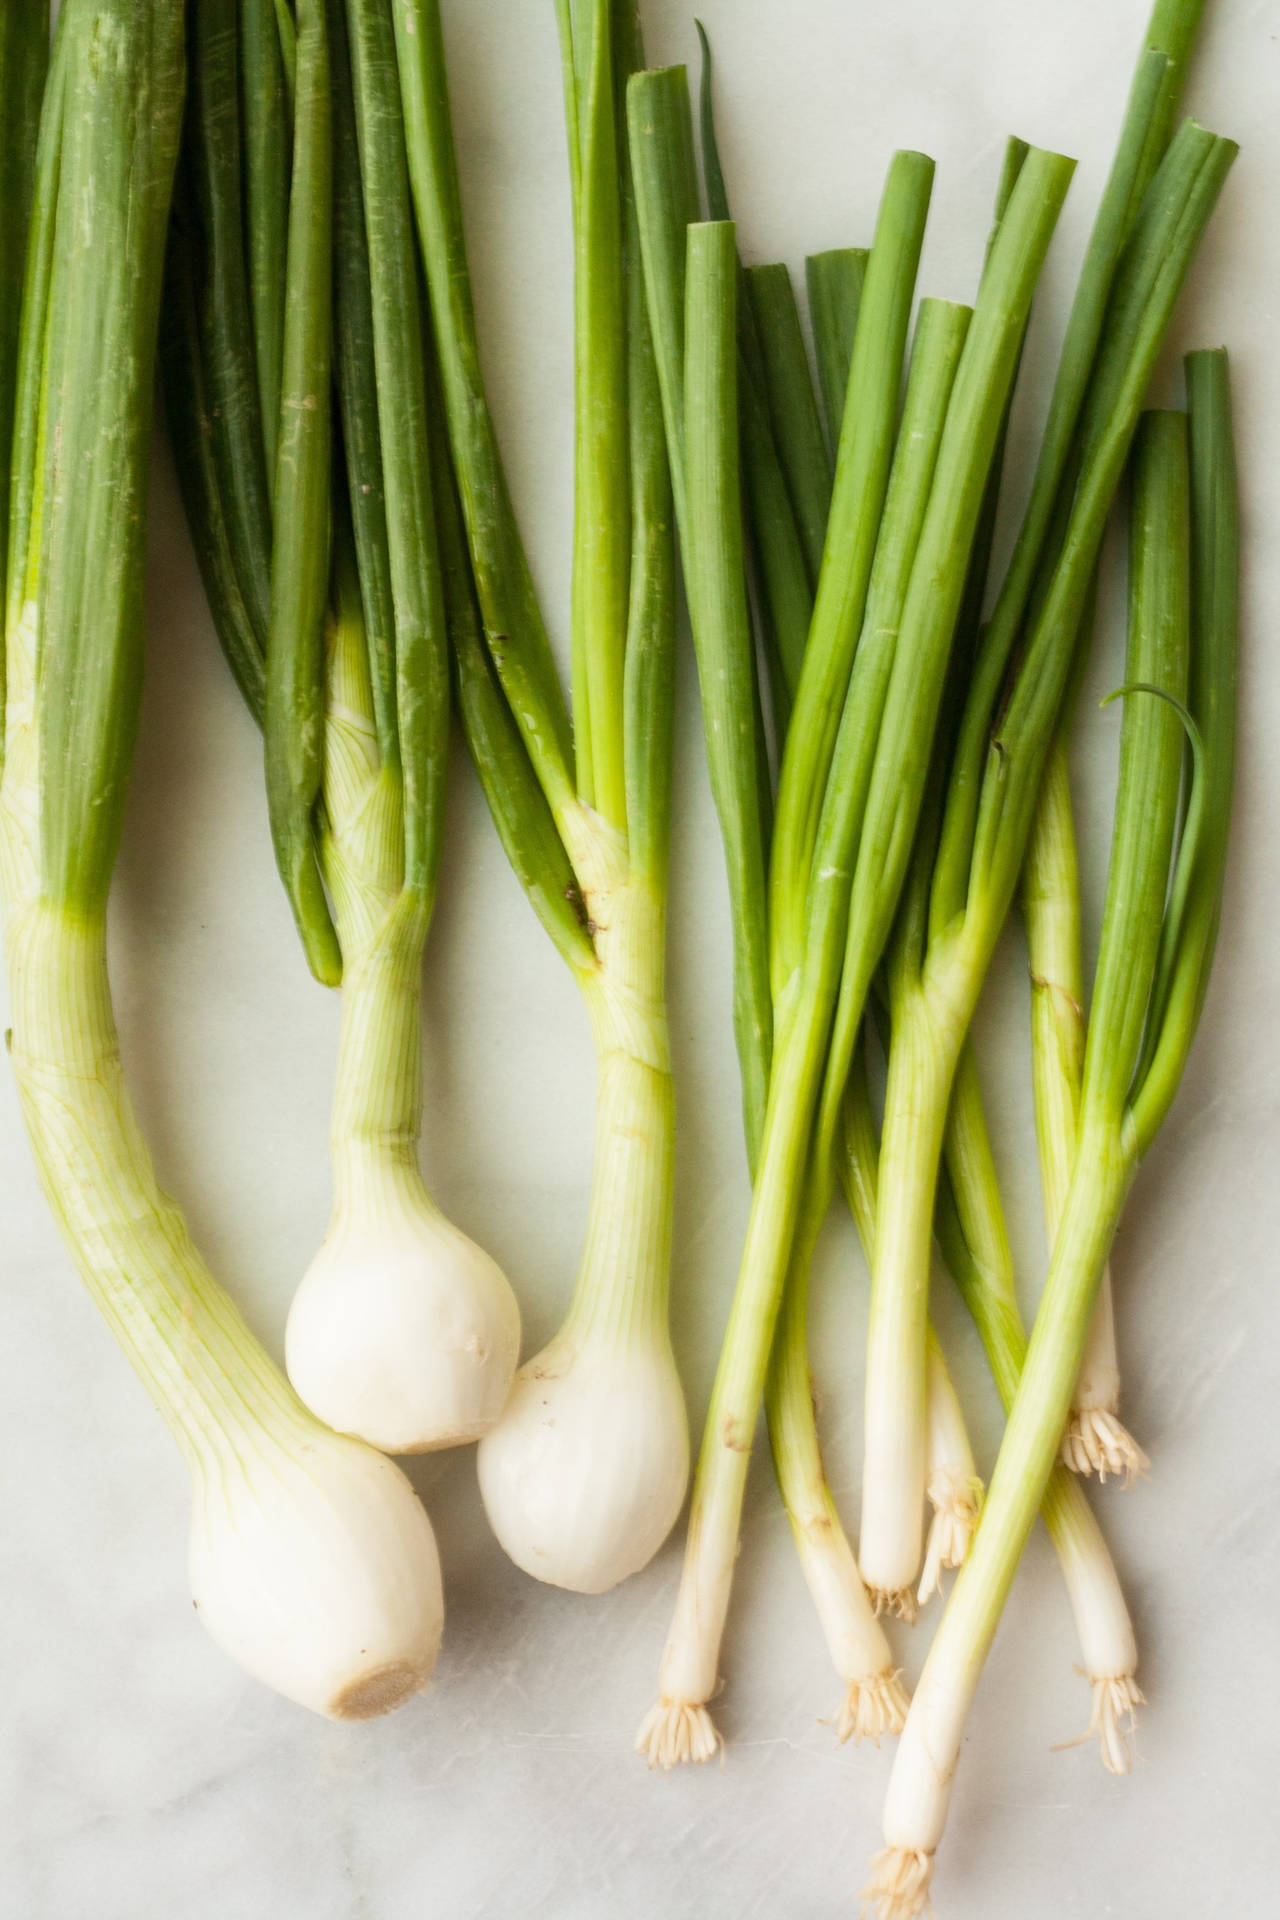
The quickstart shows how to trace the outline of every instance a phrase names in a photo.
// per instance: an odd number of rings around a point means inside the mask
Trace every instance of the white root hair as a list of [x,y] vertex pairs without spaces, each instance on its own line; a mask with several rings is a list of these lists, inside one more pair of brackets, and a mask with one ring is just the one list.
[[900,1847],[885,1847],[873,1857],[871,1875],[862,1893],[862,1913],[874,1920],[915,1920],[934,1913],[929,1893],[934,1863],[933,1853]]
[[901,1733],[909,1704],[909,1697],[902,1682],[900,1669],[850,1681],[841,1707],[828,1723],[834,1726],[838,1743],[843,1744],[852,1739],[856,1745],[867,1739],[878,1746],[881,1735]]
[[1061,1459],[1070,1470],[1082,1476],[1096,1475],[1103,1484],[1110,1477],[1117,1479],[1127,1489],[1149,1472],[1150,1460],[1115,1412],[1102,1407],[1083,1407],[1074,1409],[1061,1445]]
[[666,1771],[684,1763],[704,1763],[723,1751],[724,1743],[713,1722],[706,1705],[662,1699],[647,1713],[637,1734],[635,1748],[651,1770],[657,1768]]

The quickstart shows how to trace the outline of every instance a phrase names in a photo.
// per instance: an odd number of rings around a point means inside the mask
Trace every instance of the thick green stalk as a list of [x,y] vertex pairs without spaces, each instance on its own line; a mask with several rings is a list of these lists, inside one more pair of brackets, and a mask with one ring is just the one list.
[[1190,433],[1192,504],[1192,613],[1194,637],[1188,703],[1202,746],[1194,776],[1199,789],[1200,830],[1193,838],[1186,820],[1160,952],[1133,1108],[1141,1150],[1145,1151],[1166,1115],[1186,1061],[1203,1006],[1218,931],[1234,780],[1239,593],[1240,523],[1227,356],[1222,349],[1188,354],[1186,364]]
[[1090,237],[1069,319],[1030,495],[1014,549],[980,653],[953,766],[942,842],[935,870],[933,923],[943,925],[962,904],[988,736],[1006,671],[1048,547],[1052,559],[1053,516],[1104,333],[1112,290],[1137,216],[1167,146],[1204,0],[1157,0],[1134,77],[1118,144]]
[[775,993],[791,974],[803,944],[804,918],[821,812],[863,615],[894,442],[908,323],[933,174],[933,162],[921,154],[903,153],[894,157],[885,186],[861,300],[838,452],[824,563],[792,719],[782,757],[770,871],[770,935]]
[[[1023,860],[1044,767],[1074,665],[1078,639],[1106,518],[1132,441],[1142,401],[1179,292],[1237,150],[1234,145],[1187,122],[1175,138],[1150,189],[1117,280],[1080,428],[1081,462],[1060,548],[1023,647],[1016,683],[1001,718],[999,735],[987,745],[973,836],[966,911],[978,910],[993,937],[1004,919]],[[946,924],[936,882],[933,924],[940,929]],[[983,698],[977,679],[965,713]],[[949,831],[945,824],[941,862],[948,862]]]
[[801,537],[811,583],[816,586],[821,568],[833,478],[801,328],[800,317],[788,269],[783,264],[767,264],[747,269],[746,282],[762,351],[765,384],[777,446]]
[[575,510],[572,627],[573,695],[578,794],[620,832],[627,827],[623,730],[623,695],[631,546],[627,408],[627,312],[623,281],[623,215],[620,192],[612,0],[594,0],[575,17],[578,30],[568,51],[575,70],[576,189],[574,196],[575,276]]
[[[709,755],[744,783],[720,808],[721,831],[732,874],[731,897],[735,910],[734,1020],[744,1084],[744,1110],[749,1113],[762,1102],[773,1033],[768,999],[764,883],[764,824],[746,773],[756,762],[754,651],[746,595],[738,432],[736,327],[737,256],[731,223],[692,225],[688,231],[684,383],[685,513],[682,535],[686,585],[698,654],[704,726]],[[722,774],[718,800],[728,784]]]
[[[773,408],[761,323],[744,271],[740,271],[738,296],[739,386],[744,482],[749,518],[749,552],[761,646],[766,661],[776,740],[784,739],[810,624],[816,563],[811,574],[781,451],[783,436],[794,438],[796,427]],[[702,53],[698,116],[703,176],[711,220],[729,220],[732,216],[716,137],[713,63],[708,37],[700,22],[696,24]],[[784,385],[794,398],[803,400],[803,385],[809,379],[802,340],[799,363],[793,358],[797,338],[788,331],[784,351]],[[763,702],[757,702],[758,751],[762,807],[771,816],[772,805],[763,722]]]
[[[724,845],[734,932],[734,1019],[747,1119],[762,1108],[771,1046],[772,1020],[766,936],[765,863],[754,652],[745,588],[737,413],[737,259],[730,225],[690,226],[697,212],[690,106],[683,68],[637,73],[627,85],[631,156],[649,322],[666,431],[667,452],[699,673],[708,767]],[[687,283],[696,256],[697,285]]]

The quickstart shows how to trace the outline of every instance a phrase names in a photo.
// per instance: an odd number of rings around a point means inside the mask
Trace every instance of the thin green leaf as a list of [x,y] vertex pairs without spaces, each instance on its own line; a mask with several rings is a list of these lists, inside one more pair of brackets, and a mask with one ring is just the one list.
[[341,955],[318,864],[313,817],[323,770],[324,640],[329,594],[332,299],[332,137],[328,36],[324,0],[299,0],[294,133],[274,544],[272,557],[265,728],[268,807],[276,856],[312,972],[327,985],[341,978]]
[[706,745],[729,874],[734,930],[734,1017],[747,1121],[764,1106],[772,1041],[772,1006],[769,989],[764,837],[753,773],[758,766],[753,645],[746,596],[737,406],[737,256],[732,223],[693,224],[688,230],[684,390],[686,506],[682,551],[699,671]]
[[513,510],[482,377],[449,105],[438,0],[400,0],[393,11],[411,185],[441,367],[450,441],[486,642],[540,783],[559,823],[569,818],[575,803],[569,719]]
[[[1183,741],[1178,717],[1165,698],[1126,700],[1121,735],[1120,768],[1104,916],[1086,1045],[1082,1091],[1081,1127],[1093,1116],[1120,1123],[1138,1061],[1160,945],[1182,773]],[[1145,414],[1135,447],[1131,539],[1129,636],[1126,685],[1171,696],[1174,705],[1182,704],[1187,688],[1191,619],[1188,441],[1184,414],[1165,412]]]
[[291,110],[274,0],[239,0],[239,53],[243,139],[245,241],[254,354],[267,481],[273,488],[280,405],[284,325],[283,308],[287,253]]
[[1239,508],[1227,356],[1219,350],[1191,353],[1186,360],[1191,452],[1191,525],[1192,637],[1189,702],[1203,746],[1183,830],[1151,998],[1147,1040],[1130,1100],[1140,1149],[1144,1152],[1165,1117],[1182,1074],[1204,1002],[1220,918],[1234,777],[1239,603]]
[[807,297],[828,438],[834,452],[839,441],[859,310],[870,252],[863,248],[839,248],[808,256],[805,262]]
[[348,501],[363,616],[362,626],[369,659],[371,695],[380,759],[389,769],[400,765],[396,675],[395,613],[387,521],[369,248],[345,6],[336,4],[330,9],[334,156],[334,368]]
[[579,797],[622,832],[626,827],[623,695],[631,546],[627,406],[627,352],[619,141],[617,124],[612,0],[592,0],[576,21],[571,55],[578,70],[578,190],[575,200],[575,492],[572,614],[573,704]]
[[803,950],[805,913],[818,826],[864,609],[893,448],[907,330],[934,169],[927,156],[907,152],[895,155],[886,181],[860,309],[841,436],[823,567],[793,715],[782,758],[770,870],[770,927],[774,992],[782,991]]
[[390,0],[347,0],[350,55],[364,205],[388,555],[394,608],[397,743],[404,790],[406,883],[429,902],[433,898],[441,846],[449,722],[449,680],[445,612],[432,490],[423,348],[424,330],[402,118],[395,76],[395,45]]

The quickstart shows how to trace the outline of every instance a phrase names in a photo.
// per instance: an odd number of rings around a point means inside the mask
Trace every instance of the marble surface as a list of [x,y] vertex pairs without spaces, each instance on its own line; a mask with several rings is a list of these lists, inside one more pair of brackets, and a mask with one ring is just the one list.
[[[240,1676],[202,1635],[184,1589],[186,1485],[178,1457],[72,1275],[36,1188],[7,1074],[0,1085],[0,1660],[0,1913],[8,1920],[483,1920],[516,1911],[543,1920],[830,1917],[851,1911],[876,1830],[889,1753],[833,1749],[833,1681],[763,1457],[753,1475],[719,1708],[727,1765],[649,1778],[629,1747],[652,1686],[677,1574],[679,1540],[619,1592],[589,1601],[539,1587],[510,1567],[483,1525],[469,1451],[413,1469],[440,1532],[451,1616],[431,1695],[383,1724],[327,1726]],[[1189,95],[1197,114],[1244,146],[1175,328],[1175,345],[1229,343],[1234,355],[1246,521],[1245,646],[1237,829],[1213,996],[1177,1108],[1135,1191],[1115,1260],[1128,1415],[1155,1462],[1149,1484],[1098,1500],[1137,1617],[1147,1695],[1136,1773],[1114,1782],[1086,1746],[1052,1754],[1087,1715],[1063,1590],[1042,1537],[1029,1550],[974,1710],[936,1892],[944,1920],[1260,1915],[1275,1911],[1274,1715],[1280,1702],[1277,1207],[1280,627],[1280,254],[1273,198],[1280,161],[1280,9],[1275,0],[1214,0]],[[327,1215],[325,1130],[338,1004],[307,980],[266,840],[258,744],[217,655],[163,454],[155,481],[146,711],[114,907],[114,968],[128,1067],[162,1171],[218,1270],[277,1352],[287,1300]],[[1029,356],[1013,449],[1019,476],[1052,359],[1054,326],[1105,167],[1145,12],[1139,0],[904,0],[892,8],[811,0],[699,0],[719,51],[724,148],[748,257],[767,259],[866,238],[890,148],[917,144],[940,161],[921,288],[962,299],[971,292],[1006,130],[1081,155]],[[503,1260],[521,1292],[530,1342],[552,1329],[567,1295],[583,1220],[591,1140],[592,1054],[576,993],[513,882],[459,754],[444,884],[428,962],[426,1168],[445,1206]],[[566,633],[570,452],[569,247],[557,60],[550,0],[452,0],[446,15],[490,384],[537,577],[557,637]],[[671,980],[681,1139],[674,1323],[695,1419],[705,1403],[747,1206],[726,988],[729,945],[720,855],[700,757],[696,688],[682,665]],[[1016,1247],[1029,1294],[1043,1271],[1030,1127],[1022,959],[1007,940],[979,1024]],[[864,1277],[849,1231],[837,1222],[824,1245],[816,1315],[817,1369],[833,1480],[849,1514],[856,1499]],[[1091,910],[1099,898],[1117,723],[1088,700],[1076,774]],[[946,1298],[938,1306],[984,1467],[998,1438],[994,1399],[972,1333]],[[653,58],[693,55],[689,0],[645,0]],[[1117,682],[1119,632],[1109,622],[1091,680],[1097,694]],[[929,1620],[900,1646],[914,1673]],[[1173,353],[1158,393],[1179,393]]]

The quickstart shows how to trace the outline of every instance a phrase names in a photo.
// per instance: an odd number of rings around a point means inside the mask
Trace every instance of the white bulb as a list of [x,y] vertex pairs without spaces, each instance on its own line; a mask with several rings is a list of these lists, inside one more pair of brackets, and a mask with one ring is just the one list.
[[295,1295],[286,1326],[286,1366],[301,1400],[326,1424],[394,1454],[425,1451],[474,1441],[494,1425],[506,1402],[519,1355],[521,1316],[512,1289],[494,1260],[430,1205],[392,1196],[374,1211],[337,1218]]
[[479,1480],[486,1511],[497,1538],[513,1561],[541,1581],[585,1593],[603,1592],[646,1565],[671,1531],[683,1502],[689,1467],[689,1437],[684,1399],[668,1341],[663,1336],[627,1344],[602,1336],[579,1341],[566,1331],[519,1371],[504,1415],[478,1449]]
[[444,1607],[439,1560],[430,1521],[408,1481],[393,1461],[361,1443],[321,1432],[277,1443],[261,1431],[247,1433],[238,1456],[204,1475],[197,1489],[190,1543],[191,1590],[201,1619],[216,1643],[253,1675],[302,1706],[336,1719],[365,1719],[389,1711],[426,1685],[436,1661],[443,1629]]

